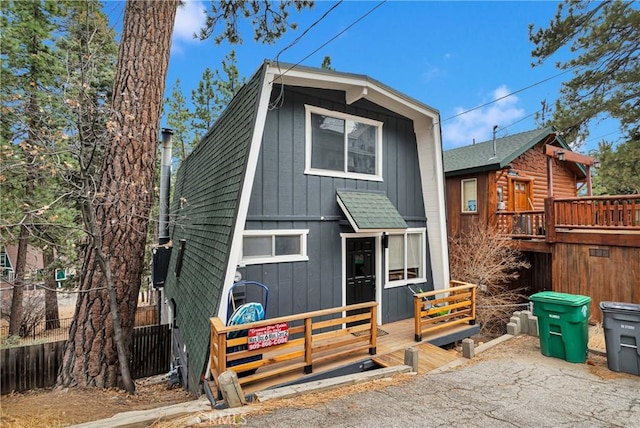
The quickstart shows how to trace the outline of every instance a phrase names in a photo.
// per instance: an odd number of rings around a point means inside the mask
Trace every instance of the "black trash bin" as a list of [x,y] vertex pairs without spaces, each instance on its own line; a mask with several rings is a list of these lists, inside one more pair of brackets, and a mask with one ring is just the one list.
[[608,368],[613,371],[640,375],[640,304],[625,303],[617,302],[601,302],[600,307],[603,317],[603,326],[605,334],[605,340]]

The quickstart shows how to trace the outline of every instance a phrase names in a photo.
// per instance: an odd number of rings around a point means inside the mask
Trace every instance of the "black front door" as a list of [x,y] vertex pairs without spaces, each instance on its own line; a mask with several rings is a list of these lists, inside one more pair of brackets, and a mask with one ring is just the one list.
[[[366,302],[375,301],[376,297],[375,258],[375,238],[350,238],[346,240],[346,305]],[[358,311],[351,311],[347,314],[351,315],[364,312],[363,309]]]

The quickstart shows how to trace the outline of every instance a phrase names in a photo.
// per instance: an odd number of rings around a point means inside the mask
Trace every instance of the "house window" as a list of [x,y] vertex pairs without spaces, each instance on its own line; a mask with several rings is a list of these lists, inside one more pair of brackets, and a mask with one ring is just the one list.
[[382,181],[382,122],[376,121],[306,105],[306,157],[305,174]]
[[242,262],[243,265],[285,262],[302,261],[307,261],[307,240],[308,230],[254,230],[250,231],[245,231],[243,235]]
[[473,179],[467,179],[461,181],[462,191],[462,213],[477,213],[477,179]]
[[388,282],[387,286],[396,286],[405,285],[409,283],[425,281],[424,263],[426,250],[425,229],[408,229],[405,233],[389,235],[387,255],[387,276]]

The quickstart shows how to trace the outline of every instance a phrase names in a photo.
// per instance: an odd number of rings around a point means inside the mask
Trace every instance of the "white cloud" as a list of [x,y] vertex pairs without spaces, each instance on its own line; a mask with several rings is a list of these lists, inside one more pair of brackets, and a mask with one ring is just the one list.
[[193,43],[198,40],[193,38],[194,33],[198,33],[200,29],[204,26],[206,18],[206,7],[204,3],[200,1],[194,1],[188,0],[178,7],[175,20],[173,36],[173,43]]
[[[491,97],[486,102],[494,100],[499,100],[485,107],[465,113],[443,124],[443,143],[446,148],[452,148],[472,144],[474,138],[476,142],[488,141],[491,138],[494,125],[502,126],[506,126],[525,116],[525,110],[517,105],[520,100],[515,96],[511,96],[505,97],[510,91],[504,84],[492,91]],[[470,109],[470,107],[456,107],[454,115],[462,113]]]

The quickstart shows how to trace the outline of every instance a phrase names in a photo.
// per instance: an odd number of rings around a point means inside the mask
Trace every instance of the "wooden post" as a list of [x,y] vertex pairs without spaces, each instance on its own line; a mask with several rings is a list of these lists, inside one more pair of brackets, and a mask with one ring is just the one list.
[[227,352],[226,337],[226,332],[218,333],[218,360],[217,373],[223,373],[226,369],[226,356]]
[[552,169],[553,163],[553,159],[551,156],[547,156],[547,196],[549,197],[553,197],[553,174]]
[[475,325],[476,311],[476,292],[477,286],[476,288],[475,286],[471,288],[471,317],[473,318],[473,322]]
[[305,342],[305,362],[304,373],[308,374],[312,373],[312,338],[312,317],[308,317],[304,319],[305,328],[304,332]]
[[421,330],[421,313],[422,301],[420,297],[414,294],[414,340],[419,343],[422,339]]
[[556,241],[555,218],[555,206],[553,197],[548,197],[550,198],[545,198],[545,219],[546,241],[549,243],[553,243]]
[[590,166],[591,165],[587,164],[585,166],[586,171],[587,189],[587,196],[591,197],[593,195],[592,192],[592,182]]
[[377,304],[370,308],[370,342],[369,355],[376,355],[377,339]]

